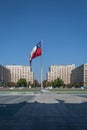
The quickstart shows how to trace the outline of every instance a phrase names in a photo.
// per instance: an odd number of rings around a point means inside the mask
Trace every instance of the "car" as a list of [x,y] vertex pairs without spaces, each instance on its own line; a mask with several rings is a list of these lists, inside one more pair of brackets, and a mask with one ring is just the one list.
[[82,85],[81,89],[83,90],[84,88]]

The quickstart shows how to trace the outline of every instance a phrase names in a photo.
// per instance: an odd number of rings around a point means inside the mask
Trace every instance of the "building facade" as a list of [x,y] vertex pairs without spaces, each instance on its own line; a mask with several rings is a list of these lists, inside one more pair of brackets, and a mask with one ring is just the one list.
[[62,79],[64,82],[64,84],[67,84],[65,85],[70,84],[71,78],[71,72],[74,68],[75,70],[75,65],[73,64],[71,65],[67,65],[65,66],[61,65],[55,66],[57,65],[51,65],[49,68],[49,72],[47,74],[47,81],[49,82],[53,81],[58,78]]
[[0,65],[0,82],[9,82],[10,80],[10,71],[6,68],[4,66]]
[[30,66],[14,65],[7,65],[6,68],[10,70],[11,78],[11,82],[13,82],[17,83],[18,80],[22,78],[26,79],[27,83],[30,82],[32,85],[33,81],[33,73],[30,68]]
[[85,64],[84,64],[78,67],[72,71],[71,80],[72,83],[79,83],[81,87],[82,86],[87,86],[87,63]]

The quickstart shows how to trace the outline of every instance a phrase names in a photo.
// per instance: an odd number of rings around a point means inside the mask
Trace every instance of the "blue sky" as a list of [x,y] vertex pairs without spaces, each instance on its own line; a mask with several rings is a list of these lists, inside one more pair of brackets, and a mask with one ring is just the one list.
[[[46,76],[46,72],[47,72],[50,65],[61,65],[74,64],[77,66],[76,67],[82,64],[87,62],[87,0],[0,0],[0,64],[5,65],[17,64],[18,65],[29,65],[29,56],[32,49],[41,39],[43,42],[43,48],[42,46],[43,52],[42,58],[43,64],[43,77],[45,80]],[[38,57],[32,60],[32,67],[33,71],[35,74],[35,79],[39,80],[40,76],[40,61],[41,57]]]

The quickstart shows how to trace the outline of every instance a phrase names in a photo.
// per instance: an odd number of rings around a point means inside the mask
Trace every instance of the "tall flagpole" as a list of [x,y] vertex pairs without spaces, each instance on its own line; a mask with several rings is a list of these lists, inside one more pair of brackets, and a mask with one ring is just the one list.
[[[43,69],[42,64],[42,54],[41,56],[41,90],[43,87],[43,70],[42,67]],[[42,49],[42,44],[43,44],[41,39],[41,47]]]

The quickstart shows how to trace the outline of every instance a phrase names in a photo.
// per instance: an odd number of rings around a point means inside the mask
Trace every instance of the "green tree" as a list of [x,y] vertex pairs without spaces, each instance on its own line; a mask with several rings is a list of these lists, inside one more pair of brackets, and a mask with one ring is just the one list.
[[40,85],[38,81],[39,80],[34,80],[33,85],[32,83],[32,87],[39,87]]
[[64,85],[64,81],[62,79],[58,78],[56,79],[55,79],[53,83],[52,82],[53,87],[60,87]]
[[79,88],[80,87],[80,83],[76,83],[75,86],[75,88]]
[[18,80],[17,85],[19,87],[27,87],[27,83],[26,79],[22,78]]
[[7,82],[6,85],[8,87],[16,87],[16,83],[12,82]]
[[44,89],[47,85],[47,80],[44,80],[43,83],[43,84]]
[[52,82],[47,82],[47,86],[52,86]]

